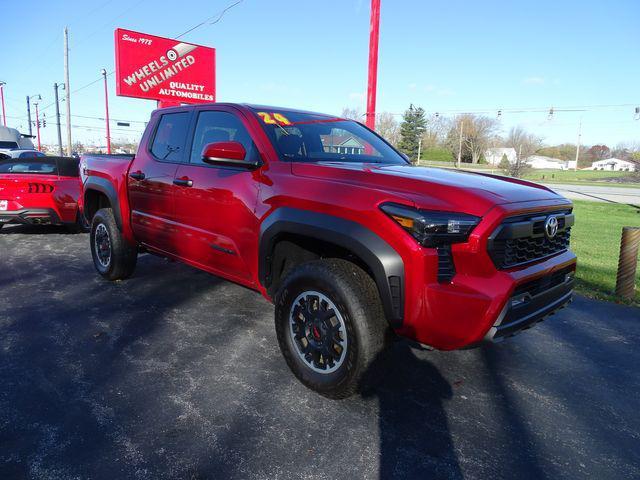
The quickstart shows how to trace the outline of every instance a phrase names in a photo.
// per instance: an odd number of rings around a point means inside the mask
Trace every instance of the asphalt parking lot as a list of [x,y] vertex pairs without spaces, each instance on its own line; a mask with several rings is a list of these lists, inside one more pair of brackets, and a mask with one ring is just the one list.
[[571,307],[508,342],[486,348],[447,353],[414,350],[402,343],[396,344],[389,358],[391,372],[378,388],[344,401],[329,401],[304,388],[289,372],[276,344],[271,306],[256,293],[185,266],[148,255],[141,256],[135,276],[125,282],[106,283],[93,272],[86,234],[72,235],[56,228],[5,227],[0,234],[0,479],[64,479],[165,478],[195,479],[454,478],[576,478],[613,479],[640,478],[640,310],[578,297]]

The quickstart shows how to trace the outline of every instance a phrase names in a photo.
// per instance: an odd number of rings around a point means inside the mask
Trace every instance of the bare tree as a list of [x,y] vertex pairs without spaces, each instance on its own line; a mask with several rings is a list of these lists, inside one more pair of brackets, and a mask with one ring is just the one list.
[[530,167],[526,160],[542,147],[542,142],[541,138],[529,133],[520,126],[516,126],[511,128],[508,136],[505,141],[505,145],[514,149],[516,153],[516,160],[512,163],[501,164],[501,167],[507,175],[518,178],[522,177]]
[[446,139],[445,143],[452,152],[455,158],[458,154],[460,137],[462,137],[462,161],[474,163],[478,163],[480,159],[494,140],[499,124],[497,120],[489,117],[470,114],[465,114],[455,117],[451,123]]
[[464,122],[465,141],[472,156],[472,163],[477,164],[490,145],[499,126],[499,122],[495,119],[487,116],[469,115],[465,115]]
[[344,107],[341,114],[341,117],[358,121],[363,121],[364,117],[363,118],[363,113],[359,107],[350,108],[348,107]]
[[433,114],[427,118],[425,130],[422,136],[422,144],[423,148],[432,148],[443,144],[446,139],[447,133],[451,127],[449,119]]
[[376,120],[376,132],[380,135],[393,145],[397,145],[400,136],[399,131],[399,125],[395,118],[394,119],[394,115],[388,112],[384,112],[379,114]]

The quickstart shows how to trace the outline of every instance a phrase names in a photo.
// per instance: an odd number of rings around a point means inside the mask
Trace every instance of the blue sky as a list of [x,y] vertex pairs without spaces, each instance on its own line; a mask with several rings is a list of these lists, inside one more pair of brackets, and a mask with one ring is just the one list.
[[[378,92],[378,111],[400,113],[412,102],[430,112],[485,111],[492,117],[502,108],[501,124],[505,130],[517,123],[543,137],[548,144],[576,141],[579,120],[583,120],[582,137],[585,144],[640,142],[640,120],[634,120],[634,105],[640,106],[640,28],[640,2],[636,0],[530,1],[382,0]],[[273,104],[340,114],[343,107],[364,107],[367,67],[369,15],[369,0],[277,1],[244,0],[215,25],[202,26],[181,39],[217,48],[217,100]],[[113,29],[120,27],[172,38],[225,8],[232,0],[174,2],[146,0],[67,0],[7,2],[3,5],[3,42],[0,80],[4,80],[8,123],[27,131],[25,95],[42,94],[42,108],[53,102],[53,82],[63,82],[62,28],[69,25],[72,91],[100,77],[100,69],[114,70]],[[102,121],[80,116],[104,117],[103,85],[99,82],[76,93],[71,101],[75,139],[99,143],[104,134]],[[112,132],[114,137],[137,138],[155,102],[115,96],[114,76],[109,77],[111,117],[141,122]],[[46,108],[47,127],[41,131],[44,143],[55,143],[54,107]],[[590,107],[571,112],[558,111],[563,107],[631,104],[630,106]],[[541,112],[509,113],[508,109],[545,109]],[[552,105],[557,111],[550,121],[546,112]]]

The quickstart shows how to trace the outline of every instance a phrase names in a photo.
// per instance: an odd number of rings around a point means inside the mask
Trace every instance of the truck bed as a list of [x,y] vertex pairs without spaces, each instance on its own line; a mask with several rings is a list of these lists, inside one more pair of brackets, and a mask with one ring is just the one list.
[[86,181],[89,175],[93,175],[113,180],[117,179],[127,172],[132,161],[135,155],[129,154],[86,154],[81,156],[80,163],[80,173],[83,185]]

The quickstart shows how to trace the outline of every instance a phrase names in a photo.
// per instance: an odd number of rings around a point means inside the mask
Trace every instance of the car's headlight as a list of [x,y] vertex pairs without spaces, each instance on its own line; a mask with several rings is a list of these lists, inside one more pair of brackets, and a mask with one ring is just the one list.
[[380,208],[418,241],[422,245],[428,247],[435,247],[466,242],[471,232],[480,221],[479,217],[461,213],[421,210],[402,205],[388,203],[382,204]]

